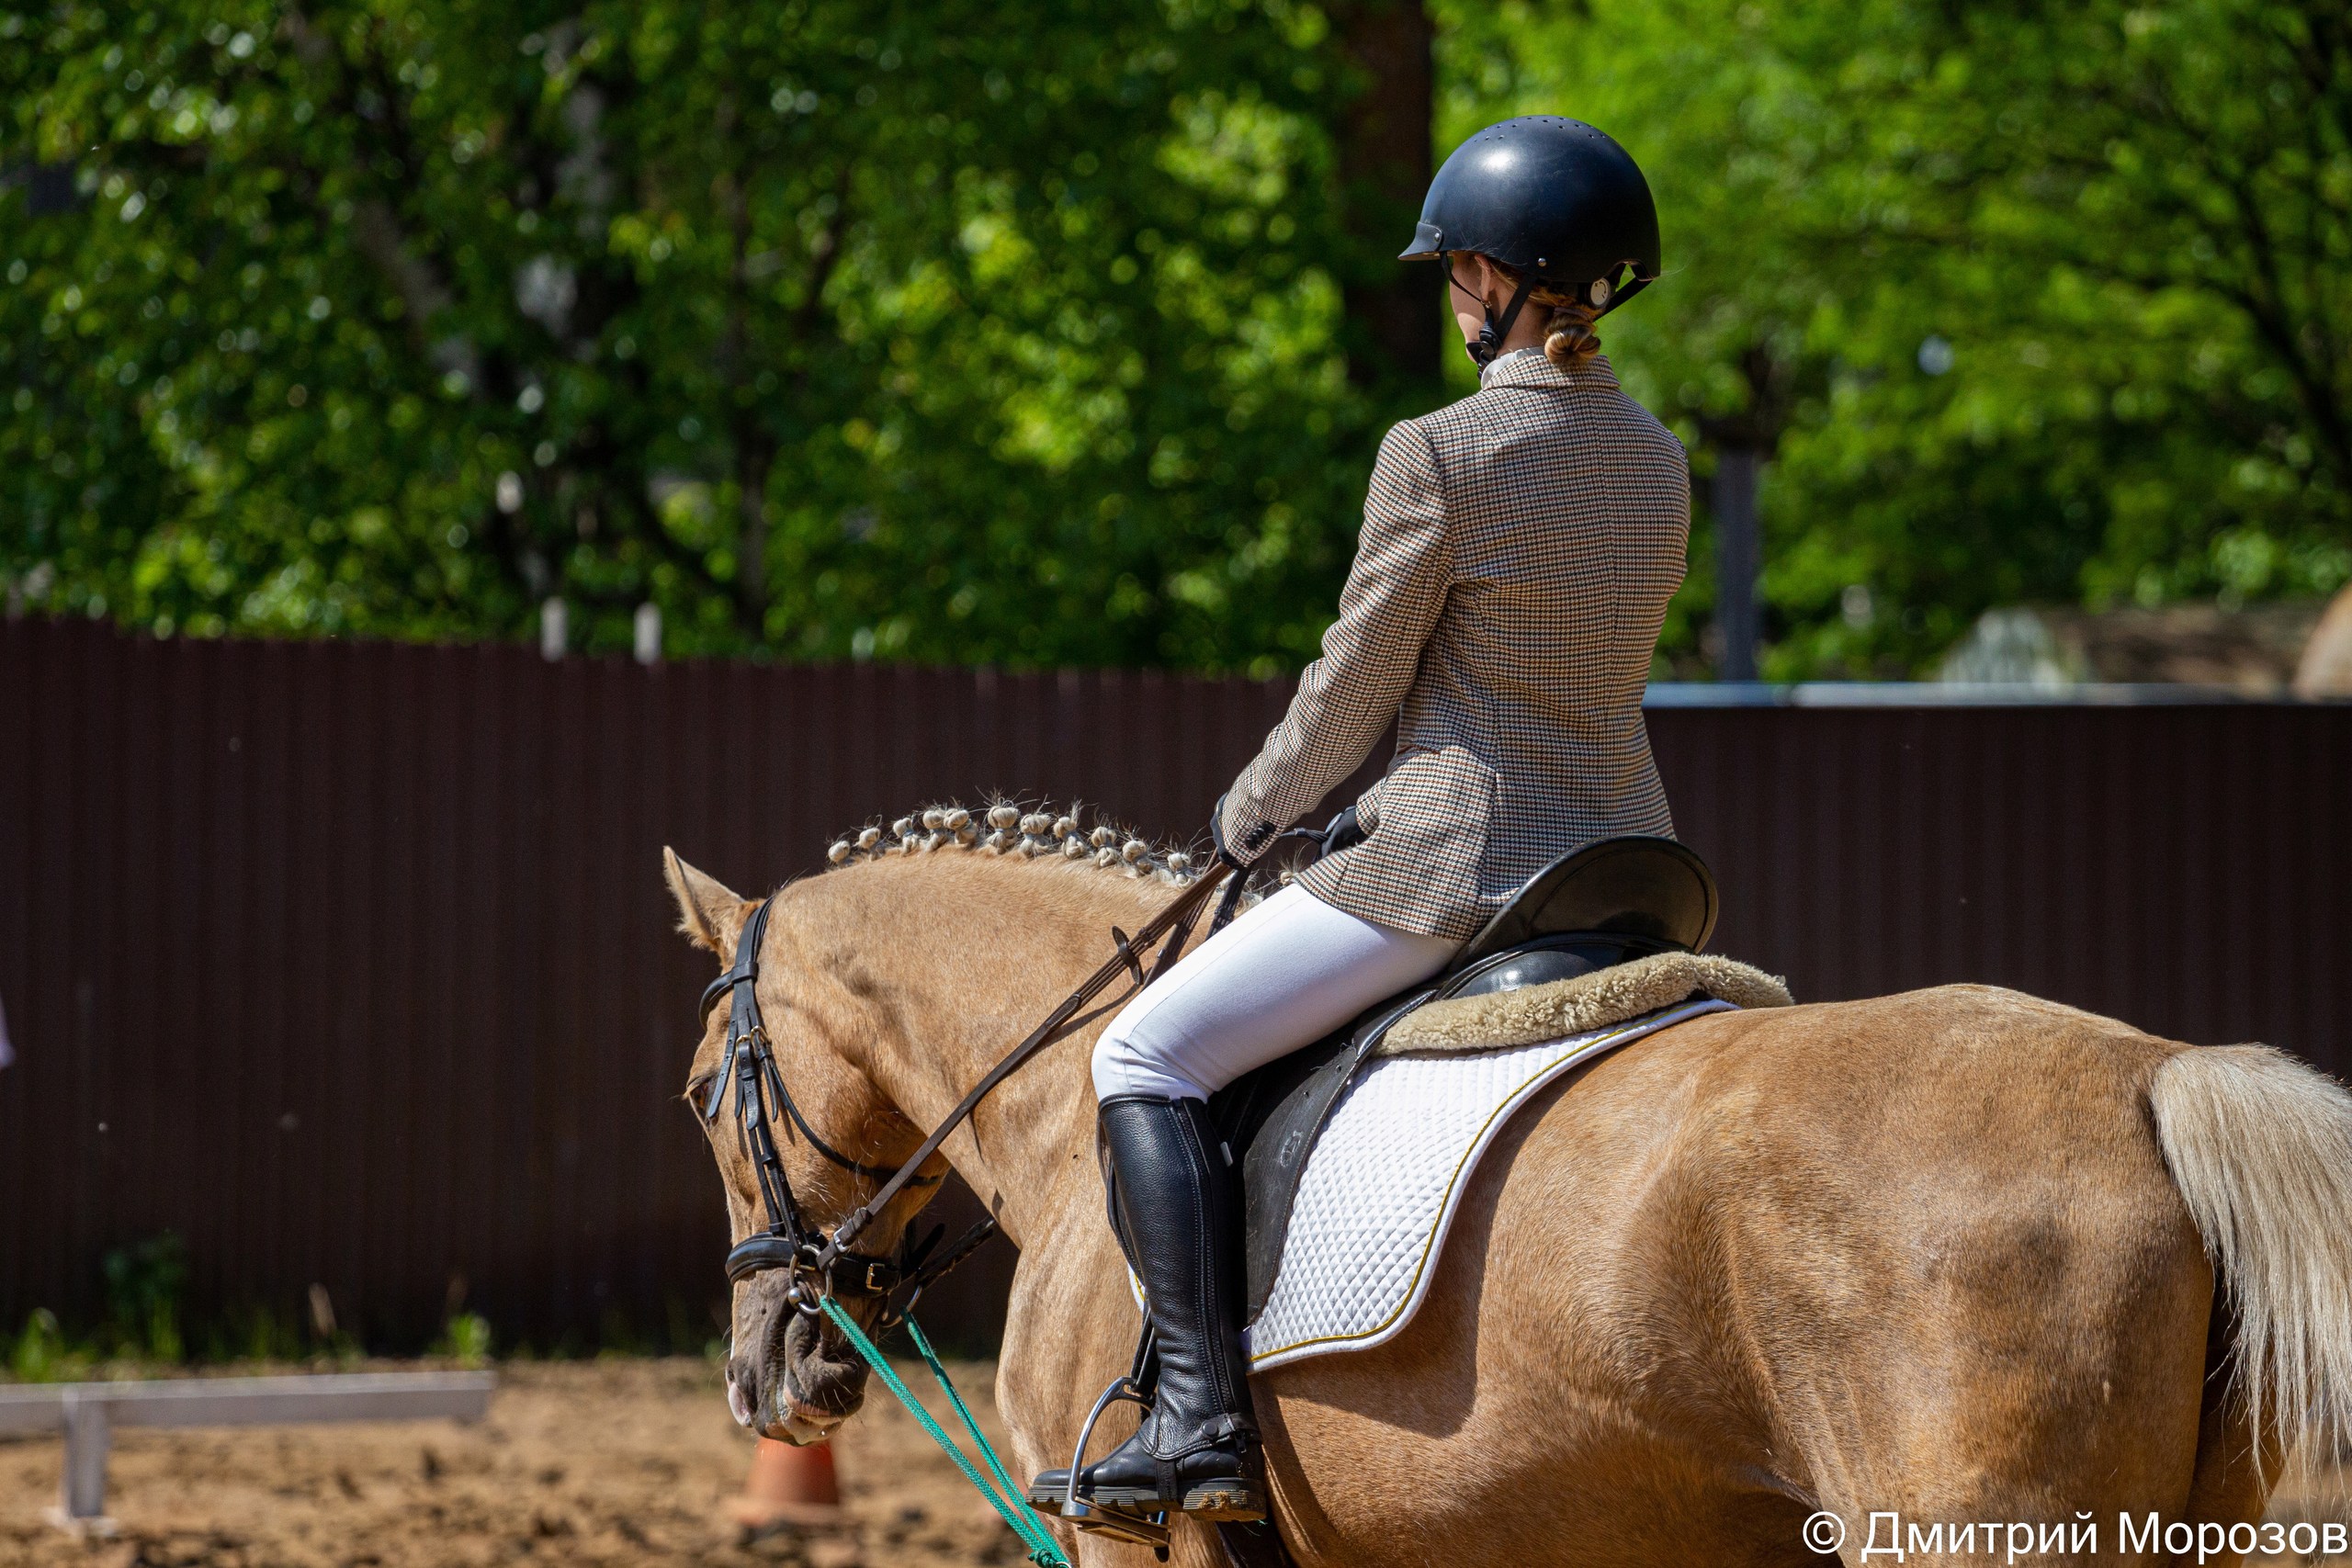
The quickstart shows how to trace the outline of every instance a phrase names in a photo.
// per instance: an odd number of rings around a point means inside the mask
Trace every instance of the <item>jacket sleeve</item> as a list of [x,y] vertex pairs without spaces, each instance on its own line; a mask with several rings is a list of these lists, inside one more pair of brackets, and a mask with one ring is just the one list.
[[1359,548],[1340,599],[1338,618],[1323,636],[1321,655],[1306,669],[1288,712],[1227,793],[1221,822],[1225,844],[1245,863],[1261,853],[1274,834],[1293,825],[1361,763],[1395,718],[1416,677],[1421,653],[1444,607],[1453,573],[1442,490],[1430,444],[1417,424],[1408,420],[1393,427],[1382,444],[1372,475]]

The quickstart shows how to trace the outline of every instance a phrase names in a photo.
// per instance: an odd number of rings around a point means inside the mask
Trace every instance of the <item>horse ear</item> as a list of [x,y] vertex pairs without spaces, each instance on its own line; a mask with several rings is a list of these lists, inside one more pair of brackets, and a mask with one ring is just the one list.
[[680,912],[679,930],[695,944],[718,953],[722,964],[731,964],[741,931],[756,904],[742,898],[716,879],[684,863],[666,845],[663,852],[665,878]]

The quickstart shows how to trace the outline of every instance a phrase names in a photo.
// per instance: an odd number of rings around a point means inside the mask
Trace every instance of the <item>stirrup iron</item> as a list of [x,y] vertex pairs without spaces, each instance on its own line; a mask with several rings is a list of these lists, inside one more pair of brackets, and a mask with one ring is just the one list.
[[1135,1375],[1126,1373],[1113,1381],[1096,1400],[1080,1429],[1072,1456],[1060,1509],[1060,1517],[1082,1530],[1093,1530],[1155,1549],[1164,1560],[1171,1533],[1164,1514],[1147,1517],[1111,1507],[1099,1507],[1080,1499],[1080,1486],[1091,1436],[1102,1415],[1115,1403],[1134,1403],[1149,1414],[1153,1399]]

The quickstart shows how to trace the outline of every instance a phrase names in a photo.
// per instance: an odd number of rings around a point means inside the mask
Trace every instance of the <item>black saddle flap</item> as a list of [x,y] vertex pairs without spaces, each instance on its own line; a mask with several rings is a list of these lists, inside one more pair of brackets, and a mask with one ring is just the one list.
[[1240,1178],[1243,1192],[1247,1300],[1243,1322],[1253,1323],[1266,1305],[1281,1259],[1291,1210],[1306,1160],[1332,1107],[1369,1050],[1395,1021],[1435,993],[1433,987],[1422,987],[1384,1001],[1341,1032],[1247,1074],[1210,1099],[1211,1112]]

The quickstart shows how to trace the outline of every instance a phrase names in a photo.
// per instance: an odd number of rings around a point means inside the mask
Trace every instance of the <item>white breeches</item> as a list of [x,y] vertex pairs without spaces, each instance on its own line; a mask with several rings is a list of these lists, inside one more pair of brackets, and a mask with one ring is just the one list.
[[1345,913],[1294,885],[1261,901],[1181,960],[1163,978],[1129,1001],[1100,1037],[1091,1060],[1097,1100],[1124,1095],[1205,1099],[1246,1072],[1325,1036],[1374,1004],[1439,972],[1459,950],[1456,942],[1385,927]]

